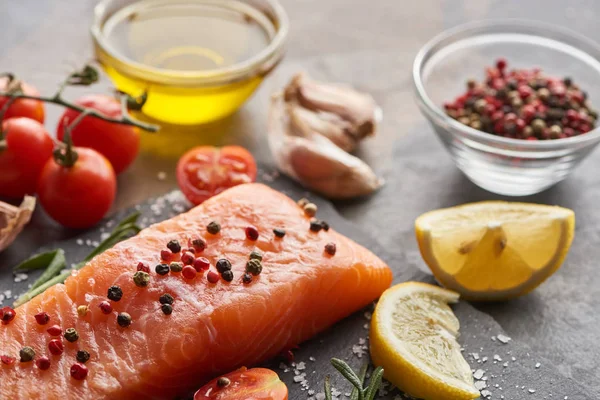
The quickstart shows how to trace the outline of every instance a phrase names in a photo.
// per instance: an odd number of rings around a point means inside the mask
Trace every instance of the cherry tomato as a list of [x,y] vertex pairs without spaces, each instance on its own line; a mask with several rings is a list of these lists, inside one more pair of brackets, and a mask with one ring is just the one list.
[[[138,154],[140,145],[140,136],[137,127],[107,122],[91,116],[86,116],[71,132],[73,144],[79,147],[85,147],[94,149],[103,155],[109,160],[117,174],[122,172],[134,161]],[[118,100],[107,95],[93,94],[81,97],[74,102],[82,107],[94,109],[110,117],[121,118],[121,106]],[[61,142],[66,128],[80,113],[75,110],[67,109],[61,117],[57,126],[57,137]]]
[[3,121],[2,125],[5,136],[7,148],[0,151],[0,196],[19,198],[27,194],[34,194],[40,173],[46,161],[51,158],[54,145],[51,137],[42,124],[37,121],[27,118],[13,118]]
[[[256,368],[250,369],[242,368],[219,378],[215,379],[208,383],[195,393],[194,400],[288,400],[288,390],[286,386],[274,371],[263,368]],[[230,383],[225,386],[221,386],[217,383],[225,377]]]
[[200,146],[190,150],[181,157],[177,166],[177,178],[180,188],[189,201],[196,205],[217,194],[229,188],[240,184],[253,182],[256,178],[257,168],[254,158],[246,149],[238,146],[227,146],[220,148],[209,146]]
[[53,159],[48,160],[41,173],[37,187],[40,204],[52,218],[64,226],[72,228],[87,228],[94,225],[102,219],[109,210],[114,200],[116,192],[116,176],[112,167],[106,158],[93,149],[83,148],[74,148],[78,155],[78,159],[73,166],[67,167],[60,165]]
[[[43,124],[45,115],[43,102],[31,99],[17,99],[8,109],[4,115],[4,120],[15,117],[25,117],[33,119]],[[22,81],[22,89],[25,94],[35,96],[39,96],[40,94],[36,88]],[[0,80],[0,91],[5,91],[9,79],[3,76]],[[11,98],[2,96],[0,99],[0,109],[2,109],[6,103]]]

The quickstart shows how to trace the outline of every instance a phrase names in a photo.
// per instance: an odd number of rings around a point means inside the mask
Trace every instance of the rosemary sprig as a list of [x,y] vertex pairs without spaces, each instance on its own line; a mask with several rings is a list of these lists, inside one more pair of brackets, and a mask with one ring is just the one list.
[[[354,387],[350,399],[353,400],[373,400],[375,397],[381,385],[384,371],[381,367],[376,368],[372,375],[371,379],[368,386],[364,389],[364,381],[368,366],[367,364],[363,365],[358,376],[347,363],[342,360],[336,358],[332,358],[331,363]],[[324,383],[325,397],[328,400],[332,398],[330,379],[331,377],[327,376]]]
[[[138,211],[124,218],[114,229],[109,237],[104,240],[86,256],[83,260],[68,271],[60,272],[66,265],[64,254],[64,250],[58,249],[32,257],[15,267],[14,271],[32,270],[46,268],[44,272],[26,293],[19,297],[14,304],[15,307],[22,305],[56,284],[64,282],[71,274],[73,270],[81,269],[86,263],[97,255],[102,253],[121,241],[137,234],[141,229],[137,224],[137,220],[141,214]],[[46,264],[42,263],[46,260]]]

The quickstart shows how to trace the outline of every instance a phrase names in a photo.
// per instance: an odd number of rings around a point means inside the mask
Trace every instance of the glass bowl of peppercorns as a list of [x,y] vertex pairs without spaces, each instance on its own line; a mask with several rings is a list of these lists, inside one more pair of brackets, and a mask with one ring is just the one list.
[[481,21],[457,27],[438,35],[422,48],[415,59],[413,69],[414,86],[418,104],[458,167],[472,182],[491,192],[512,196],[522,196],[537,193],[563,180],[600,142],[600,131],[597,127],[598,114],[593,102],[600,107],[600,45],[574,32],[553,26],[531,21],[507,20],[503,21]]

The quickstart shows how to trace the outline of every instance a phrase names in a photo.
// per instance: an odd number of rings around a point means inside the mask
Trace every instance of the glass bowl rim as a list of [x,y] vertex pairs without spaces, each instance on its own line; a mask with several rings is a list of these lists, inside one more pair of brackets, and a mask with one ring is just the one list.
[[[446,47],[436,48],[440,43],[454,38],[466,33],[471,33],[465,40],[485,34],[486,28],[506,29],[509,33],[516,33],[512,29],[522,29],[532,36],[547,37],[549,33],[555,36],[551,40],[561,42],[570,48],[575,46],[562,40],[567,39],[590,47],[600,55],[600,44],[570,29],[542,22],[523,19],[488,19],[475,21],[453,27],[438,34],[428,41],[418,52],[413,63],[412,73],[413,87],[419,101],[419,105],[427,115],[438,123],[444,123],[471,139],[480,142],[484,142],[504,148],[508,147],[512,148],[517,147],[523,151],[548,150],[555,150],[582,144],[592,144],[600,139],[600,125],[587,133],[569,138],[541,141],[532,141],[501,137],[477,130],[461,123],[448,116],[428,95],[423,82],[421,72],[431,57]],[[587,51],[577,48],[582,52],[596,60],[600,63],[600,59]],[[600,79],[600,68],[589,65],[597,71]]]
[[[228,67],[202,71],[182,71],[152,67],[133,60],[119,53],[108,44],[102,31],[102,26],[106,19],[104,15],[107,5],[115,0],[101,0],[94,8],[94,19],[90,30],[95,44],[109,56],[135,73],[126,72],[136,78],[154,81],[158,83],[188,86],[193,85],[198,86],[225,83],[235,81],[255,72],[277,55],[284,47],[289,31],[289,19],[286,12],[278,0],[265,0],[272,9],[276,24],[276,32],[266,47],[251,57]],[[223,2],[217,0],[197,0],[201,3],[218,5]],[[170,4],[168,0],[152,0],[158,3]],[[146,0],[136,0],[141,3]],[[278,63],[277,58],[273,64]],[[259,12],[265,13],[257,8]],[[248,6],[256,8],[252,5]]]

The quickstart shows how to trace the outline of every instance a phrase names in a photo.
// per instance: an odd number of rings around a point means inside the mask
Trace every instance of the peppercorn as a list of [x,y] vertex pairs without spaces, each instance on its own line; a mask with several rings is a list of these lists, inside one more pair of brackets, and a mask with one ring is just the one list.
[[332,242],[328,243],[327,243],[324,248],[326,253],[332,256],[334,256],[336,253],[336,244]]
[[211,221],[207,226],[207,231],[211,234],[215,235],[219,233],[221,229],[221,225],[217,222],[215,221]]
[[233,273],[231,270],[227,270],[222,273],[221,274],[222,279],[226,281],[226,282],[230,282],[233,281],[234,277]]
[[164,261],[169,261],[172,259],[173,255],[173,253],[168,250],[161,250],[160,254],[161,256],[161,260]]
[[472,90],[473,89],[476,87],[477,83],[475,79],[472,78],[467,80],[467,88]]
[[137,271],[133,276],[133,280],[136,286],[141,287],[147,287],[150,281],[150,276],[148,273],[141,271]]
[[183,263],[179,262],[171,262],[169,268],[170,266],[170,271],[176,273],[181,272],[183,268]]
[[250,253],[249,258],[250,259],[255,259],[261,261],[262,261],[263,256],[262,255],[259,251],[255,250],[254,250]]
[[77,312],[80,317],[85,317],[87,314],[89,310],[89,307],[86,305],[81,305],[77,307]]
[[199,257],[194,260],[193,265],[197,272],[200,272],[209,269],[210,265],[210,264],[209,260],[204,257]]
[[191,253],[193,255],[197,254],[196,253],[196,249],[192,247],[185,249],[184,251]]
[[50,360],[45,356],[41,356],[43,357],[39,357],[35,362],[36,366],[41,370],[46,370],[50,368],[51,364]]
[[185,265],[192,265],[194,261],[195,257],[193,253],[187,251],[183,253],[181,257],[181,262]]
[[229,379],[226,377],[219,377],[217,381],[217,386],[221,388],[223,388],[229,386],[231,383],[230,379]]
[[507,65],[507,63],[506,59],[502,58],[499,58],[496,62],[496,67],[501,71],[505,69]]
[[297,205],[302,208],[304,208],[309,202],[309,200],[305,198],[300,198],[302,199],[298,200]]
[[197,252],[201,252],[205,250],[207,245],[205,240],[199,237],[194,237],[191,241],[191,243],[194,248]]
[[82,380],[86,378],[88,374],[88,370],[86,366],[80,363],[76,363],[72,365],[70,369],[70,373],[71,377],[77,380]]
[[62,340],[58,339],[52,339],[48,344],[48,349],[51,354],[56,355],[61,355],[64,351],[64,346]]
[[562,134],[562,129],[560,126],[556,125],[552,125],[549,130],[550,137],[556,139]]
[[221,274],[226,271],[229,270],[231,270],[232,266],[230,262],[226,259],[219,259],[216,264],[216,267],[217,271]]
[[31,362],[35,357],[35,352],[32,347],[26,346],[19,351],[20,358],[20,362]]
[[539,119],[534,119],[531,124],[533,131],[536,135],[542,134],[545,128],[546,128],[546,124],[544,120],[537,118]]
[[537,94],[539,98],[543,100],[547,100],[550,96],[550,90],[544,87],[540,89],[538,89]]
[[482,126],[481,122],[479,121],[473,121],[468,125],[472,128],[477,130],[481,130]]
[[467,117],[459,117],[457,121],[465,125],[468,125],[470,123],[470,119]]
[[523,104],[523,102],[521,98],[516,97],[511,100],[511,103],[512,107],[516,108],[520,108]]
[[158,264],[155,268],[155,272],[160,275],[164,275],[168,274],[170,270],[169,265],[165,264]]
[[565,77],[563,80],[564,85],[568,87],[570,87],[572,84],[572,79],[569,77]]
[[16,316],[16,314],[15,310],[10,307],[6,306],[1,309],[0,310],[0,319],[4,325],[8,325]]
[[285,235],[286,234],[285,230],[278,228],[274,228],[273,231],[274,235],[278,238],[283,238]]
[[219,274],[214,271],[209,271],[207,274],[207,279],[209,282],[210,283],[217,283],[219,280]]
[[255,227],[251,226],[249,226],[245,228],[245,234],[247,239],[253,241],[254,241],[258,240],[259,236],[259,232],[258,231]]
[[137,271],[141,271],[143,272],[150,273],[150,269],[148,265],[142,262],[139,262],[137,266]]
[[113,309],[111,304],[107,301],[103,301],[98,305],[101,310],[103,314],[108,314],[112,313]]
[[182,272],[182,276],[186,279],[190,280],[195,279],[197,275],[197,271],[196,270],[193,266],[189,265],[187,265],[183,268]]
[[312,220],[310,223],[310,230],[314,232],[319,232],[323,227],[320,221],[316,220]]
[[74,328],[69,328],[65,330],[64,337],[67,341],[72,343],[76,342],[79,338],[79,335],[76,329]]
[[76,354],[76,360],[81,363],[85,364],[90,358],[90,353],[84,350],[78,350]]
[[474,110],[479,113],[483,113],[487,104],[487,101],[484,99],[478,99],[474,104]]
[[48,313],[46,312],[41,312],[37,314],[34,317],[39,325],[45,325],[50,321],[50,317]]
[[162,304],[161,307],[161,311],[166,315],[171,315],[173,311],[173,309],[172,305],[168,304]]
[[248,284],[252,282],[252,275],[249,273],[244,273],[243,277],[242,275],[242,280],[244,284]]
[[533,134],[533,128],[532,130],[531,126],[527,126],[523,129],[522,136],[526,138],[531,137]]
[[167,248],[173,253],[179,253],[181,250],[181,246],[179,242],[180,241],[173,239],[175,240],[170,240],[167,244]]
[[1,355],[3,356],[0,356],[0,362],[1,362],[6,365],[12,365],[16,360],[16,358],[14,357],[9,356],[5,355]]
[[318,209],[316,205],[313,203],[307,203],[303,208],[306,215],[310,217],[314,217],[316,214]]
[[251,259],[246,263],[246,267],[245,268],[246,272],[250,273],[255,276],[259,275],[262,271],[263,266],[262,265],[261,261],[255,259]]
[[159,297],[159,302],[162,304],[173,304],[174,300],[173,296],[167,293],[165,293]]
[[117,317],[117,321],[118,325],[125,328],[130,326],[132,322],[132,318],[131,318],[130,314],[129,314],[125,312],[120,312]]
[[48,334],[51,336],[60,336],[62,333],[62,329],[57,325],[53,325],[47,329]]
[[116,302],[120,301],[123,295],[123,291],[122,290],[119,286],[115,285],[112,285],[108,290],[108,292],[107,297],[111,300]]

